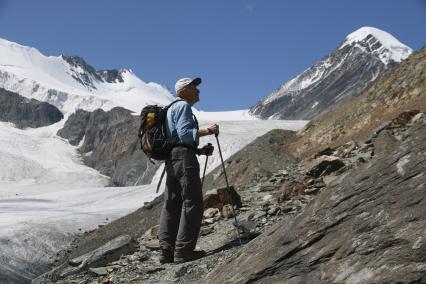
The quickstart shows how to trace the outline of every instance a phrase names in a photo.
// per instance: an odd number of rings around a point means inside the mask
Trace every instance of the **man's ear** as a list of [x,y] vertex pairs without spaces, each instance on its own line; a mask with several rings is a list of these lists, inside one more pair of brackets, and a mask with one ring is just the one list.
[[183,89],[178,95],[178,97],[180,97],[182,99],[186,100],[187,96],[186,97],[186,93]]

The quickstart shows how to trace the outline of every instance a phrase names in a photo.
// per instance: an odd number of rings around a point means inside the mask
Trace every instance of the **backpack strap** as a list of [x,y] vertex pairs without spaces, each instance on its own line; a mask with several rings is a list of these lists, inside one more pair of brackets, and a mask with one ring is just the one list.
[[193,118],[196,125],[197,130],[199,130],[199,124],[197,119],[195,115],[193,113]]
[[[193,113],[193,118],[196,125],[197,131],[199,130],[199,124],[197,119],[195,115]],[[193,148],[194,147],[196,150],[197,146],[195,142],[194,142]]]
[[183,99],[179,99],[174,101],[164,108],[164,119],[162,127],[162,130],[165,137],[166,137],[167,130],[166,129],[166,123],[164,123],[167,119],[167,113],[170,107],[174,104],[181,101],[185,101]]
[[[166,166],[164,164],[164,168],[160,177],[160,179],[157,186],[156,193],[160,192],[159,191],[160,186],[165,174],[166,170]],[[184,101],[181,99],[179,99],[174,101],[164,108],[164,115],[166,120],[167,118],[167,112],[170,107],[174,104],[180,101]],[[166,133],[165,124],[163,121],[163,130],[164,136]]]
[[177,100],[176,100],[171,103],[167,106],[166,105],[165,110],[167,110],[174,104],[181,101],[185,101],[183,99],[179,99]]

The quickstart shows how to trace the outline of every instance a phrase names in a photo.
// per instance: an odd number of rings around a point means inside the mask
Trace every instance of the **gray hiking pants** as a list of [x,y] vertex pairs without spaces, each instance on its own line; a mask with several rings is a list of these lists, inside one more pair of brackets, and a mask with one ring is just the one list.
[[167,176],[164,197],[164,203],[161,214],[160,220],[159,239],[160,247],[167,250],[186,251],[191,251],[195,249],[200,230],[203,213],[203,204],[201,184],[199,173],[200,169],[198,161],[194,149],[178,146],[173,148],[169,158],[165,164]]

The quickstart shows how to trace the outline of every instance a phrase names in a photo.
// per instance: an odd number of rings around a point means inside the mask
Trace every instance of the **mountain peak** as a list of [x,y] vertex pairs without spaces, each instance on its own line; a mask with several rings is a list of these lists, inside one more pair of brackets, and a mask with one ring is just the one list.
[[412,50],[388,33],[372,27],[363,27],[349,34],[337,48],[314,65],[284,84],[280,88],[251,108],[250,112],[263,118],[274,119],[311,119],[334,105],[339,104],[352,98],[358,96],[386,70],[393,67],[411,54]]
[[405,59],[412,53],[412,49],[399,41],[395,37],[388,33],[382,30],[373,27],[369,27],[365,26],[349,34],[345,39],[340,49],[346,46],[356,46],[367,52],[371,52],[378,56],[385,65],[394,62],[398,63]]

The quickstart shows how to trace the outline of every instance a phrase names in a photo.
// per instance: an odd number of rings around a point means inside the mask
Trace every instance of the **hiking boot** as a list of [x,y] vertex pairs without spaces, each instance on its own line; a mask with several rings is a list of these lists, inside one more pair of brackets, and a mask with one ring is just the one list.
[[173,263],[174,261],[174,252],[170,250],[161,249],[160,254],[159,260],[161,264],[169,263]]
[[181,263],[191,261],[204,257],[206,254],[206,252],[202,250],[198,251],[194,250],[192,251],[185,251],[181,252],[177,251],[175,255],[175,263]]

